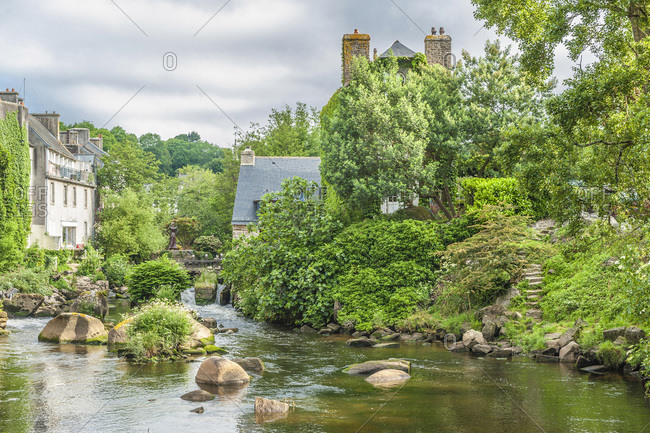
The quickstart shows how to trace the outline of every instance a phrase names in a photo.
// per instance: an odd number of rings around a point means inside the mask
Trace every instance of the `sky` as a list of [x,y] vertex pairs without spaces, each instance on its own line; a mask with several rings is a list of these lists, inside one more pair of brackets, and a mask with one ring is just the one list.
[[[138,135],[153,131],[165,139],[195,130],[206,140],[226,148],[233,143],[235,128],[248,129],[251,122],[264,123],[271,109],[302,102],[320,109],[341,84],[341,36],[356,29],[371,36],[371,47],[383,53],[396,39],[416,52],[423,51],[425,33],[442,26],[452,38],[452,51],[458,58],[463,50],[480,57],[486,40],[496,40],[498,36],[473,17],[474,8],[468,0],[83,0],[1,0],[0,51],[4,54],[0,67],[0,88],[19,88],[31,113],[57,111],[65,123],[88,121],[110,129],[118,125]],[[560,48],[555,75],[561,80],[570,75],[572,65]]]

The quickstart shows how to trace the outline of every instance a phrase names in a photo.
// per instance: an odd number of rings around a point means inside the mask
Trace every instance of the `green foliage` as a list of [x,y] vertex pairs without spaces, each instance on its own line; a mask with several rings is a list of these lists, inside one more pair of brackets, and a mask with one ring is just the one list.
[[215,257],[221,253],[222,249],[222,243],[217,237],[213,236],[200,236],[194,240],[194,245],[193,243],[194,250],[199,252],[208,253]]
[[30,175],[31,168],[28,142],[26,129],[21,127],[18,120],[19,112],[7,113],[5,120],[0,118],[0,271],[6,271],[21,263],[27,243],[27,238],[30,231],[31,213],[29,197]]
[[521,187],[517,179],[513,178],[496,178],[492,179],[472,178],[464,178],[461,183],[463,189],[466,195],[467,205],[467,209],[471,211],[480,209],[487,205],[496,206],[512,207],[514,212],[523,214],[530,215],[532,211],[532,204],[528,198],[526,193]]
[[[642,373],[646,377],[650,377],[650,341],[646,340],[643,340],[632,349],[629,355],[627,360],[629,364],[635,367],[638,367]],[[650,395],[650,382],[646,382],[646,395]]]
[[437,301],[443,312],[458,312],[482,307],[494,301],[496,297],[504,293],[508,284],[516,281],[521,275],[529,258],[537,259],[551,254],[552,249],[541,242],[531,241],[532,231],[527,227],[528,219],[524,216],[504,214],[499,208],[485,206],[478,217],[480,222],[480,232],[461,242],[449,245],[446,252],[439,254],[444,258],[442,276],[442,287],[438,288]]
[[156,215],[150,200],[146,195],[137,193],[129,188],[120,193],[107,193],[104,197],[104,207],[97,217],[99,225],[96,231],[97,243],[108,257],[115,254],[124,254],[136,262],[149,259],[153,253],[163,248],[165,244],[165,238],[156,222]]
[[52,294],[52,288],[50,285],[50,271],[43,268],[19,268],[11,272],[0,275],[0,292],[4,292],[14,288],[22,293],[35,294],[40,294],[46,296]]
[[544,350],[546,347],[545,343],[546,341],[545,335],[555,331],[555,328],[551,325],[533,325],[530,330],[532,319],[527,319],[518,322],[512,321],[508,322],[504,325],[508,339],[516,346],[521,346],[526,353],[536,350]]
[[234,283],[238,298],[238,307],[245,313],[258,319],[287,324],[309,323],[315,326],[323,326],[332,315],[333,303],[331,296],[332,275],[328,264],[322,258],[321,248],[332,240],[342,226],[326,212],[324,203],[319,198],[317,184],[298,178],[284,180],[281,192],[263,196],[259,212],[258,235],[240,239],[224,259],[222,274],[226,281]]
[[445,223],[440,225],[439,234],[441,242],[445,248],[450,245],[455,243],[462,242],[468,238],[478,233],[480,229],[476,212],[468,212],[462,216],[451,220]]
[[204,288],[215,287],[217,283],[217,272],[210,270],[203,270],[198,278],[194,281],[194,287],[199,288]]
[[600,362],[608,368],[614,370],[621,369],[627,358],[626,352],[624,348],[616,345],[610,341],[605,341],[598,346],[597,355]]
[[157,300],[134,312],[133,317],[126,330],[129,339],[127,343],[126,350],[135,357],[137,362],[154,362],[165,359],[177,357],[180,351],[180,346],[187,342],[193,331],[192,318],[188,311],[181,305],[166,301]]
[[132,266],[127,255],[122,254],[114,254],[108,258],[102,266],[102,270],[108,280],[111,287],[120,287],[125,285],[129,276],[132,271]]
[[142,191],[145,185],[150,185],[160,178],[158,167],[159,163],[151,153],[144,151],[134,145],[117,143],[112,148],[110,154],[102,158],[104,165],[98,172],[98,184],[115,192],[120,192],[126,189],[131,189],[137,191]]
[[145,302],[157,296],[162,287],[164,290],[164,298],[170,298],[178,300],[182,292],[191,286],[191,280],[186,270],[184,269],[176,262],[166,258],[144,262],[134,267],[132,273],[127,277],[128,291],[132,300],[137,303]]
[[81,263],[77,271],[77,274],[83,276],[90,276],[95,274],[98,269],[102,267],[102,257],[99,251],[95,250],[92,246],[87,246],[85,249],[85,257]]
[[402,220],[411,219],[421,221],[433,220],[433,217],[430,210],[426,208],[421,206],[416,206],[410,205],[398,210],[389,216],[391,219],[398,220]]
[[435,330],[439,324],[439,320],[427,311],[421,310],[407,317],[396,326],[398,331],[411,333],[416,332],[420,332],[428,330]]

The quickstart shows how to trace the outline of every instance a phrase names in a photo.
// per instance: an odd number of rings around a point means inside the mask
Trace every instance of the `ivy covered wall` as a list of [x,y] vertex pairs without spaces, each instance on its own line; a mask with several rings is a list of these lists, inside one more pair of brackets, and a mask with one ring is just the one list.
[[21,262],[26,246],[31,224],[31,213],[29,197],[30,175],[30,162],[29,145],[26,128],[20,126],[18,119],[19,112],[8,113],[5,119],[0,119],[0,271],[5,271]]

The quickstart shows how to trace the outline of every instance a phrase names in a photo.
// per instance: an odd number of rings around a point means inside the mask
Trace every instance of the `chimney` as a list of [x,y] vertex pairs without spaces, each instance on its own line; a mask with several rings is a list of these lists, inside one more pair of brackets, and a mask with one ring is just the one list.
[[7,87],[6,91],[0,91],[0,100],[4,102],[7,102],[17,104],[19,103],[19,100],[18,95],[20,94],[13,89],[8,89]]
[[350,80],[352,59],[355,57],[364,57],[370,61],[370,35],[358,33],[360,32],[356,28],[353,34],[344,34],[342,42],[342,81],[344,86],[348,84]]
[[91,138],[90,137],[90,142],[95,146],[101,150],[103,150],[103,139],[100,133],[98,136],[99,137]]
[[431,35],[426,36],[424,43],[425,45],[425,55],[429,65],[439,64],[447,68],[451,68],[453,66],[452,43],[452,38],[445,34],[444,26],[439,28],[439,34],[436,34],[436,28],[432,27]]
[[90,130],[86,128],[71,128],[70,131],[76,131],[78,135],[77,136],[77,140],[76,142],[80,145],[84,145],[90,141]]
[[255,153],[250,146],[247,146],[245,150],[241,152],[241,166],[254,166],[255,164]]
[[377,48],[374,48],[373,53],[373,61],[377,59],[378,55],[378,51]]
[[41,122],[52,134],[56,139],[59,139],[59,123],[60,115],[54,112],[50,113],[45,113],[38,113],[32,114],[35,118]]

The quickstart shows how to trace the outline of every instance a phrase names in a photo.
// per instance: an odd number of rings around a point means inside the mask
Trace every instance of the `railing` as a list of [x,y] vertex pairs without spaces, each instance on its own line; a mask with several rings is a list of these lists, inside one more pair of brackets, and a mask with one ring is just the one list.
[[79,182],[94,183],[94,176],[92,172],[78,170],[65,166],[57,165],[59,164],[48,163],[48,173],[49,175],[67,179],[79,181]]

